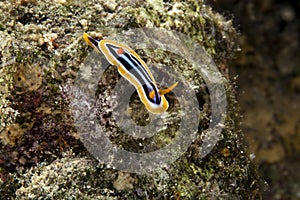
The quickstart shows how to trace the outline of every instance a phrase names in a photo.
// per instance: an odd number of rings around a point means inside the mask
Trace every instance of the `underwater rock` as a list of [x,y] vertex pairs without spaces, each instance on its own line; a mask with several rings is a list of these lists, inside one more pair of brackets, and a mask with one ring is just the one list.
[[[226,121],[218,126],[222,131],[218,141],[210,153],[200,151],[199,146],[203,145],[205,136],[209,127],[213,110],[211,97],[212,93],[207,82],[193,67],[187,58],[183,58],[172,52],[161,49],[135,49],[146,63],[156,65],[149,68],[155,75],[165,71],[167,66],[173,71],[181,75],[189,82],[198,102],[197,107],[188,111],[197,115],[200,120],[192,143],[180,157],[170,164],[148,174],[121,172],[109,164],[96,161],[79,140],[82,136],[78,129],[76,118],[78,113],[72,111],[88,110],[88,98],[75,105],[70,105],[74,93],[81,92],[71,88],[81,74],[84,80],[97,75],[93,69],[85,68],[83,74],[78,73],[90,51],[82,38],[83,30],[97,38],[104,36],[109,37],[120,33],[124,30],[139,28],[162,28],[179,32],[191,38],[196,43],[201,45],[200,58],[204,51],[212,58],[207,65],[216,62],[219,72],[224,79],[228,77],[227,66],[229,60],[238,48],[236,41],[237,35],[232,23],[202,1],[193,0],[185,2],[169,1],[100,1],[96,2],[82,1],[50,1],[46,0],[19,4],[1,4],[1,31],[13,35],[14,45],[7,41],[8,49],[4,61],[9,54],[16,58],[12,64],[23,66],[35,66],[34,70],[26,71],[19,70],[15,74],[24,74],[20,81],[32,79],[37,72],[44,72],[42,76],[32,82],[21,84],[17,82],[14,86],[24,90],[18,91],[11,89],[10,100],[15,103],[13,108],[21,113],[15,122],[21,125],[31,119],[35,123],[20,139],[16,139],[14,147],[0,146],[3,162],[2,173],[12,174],[18,182],[14,188],[8,187],[10,179],[0,186],[3,197],[23,199],[69,199],[73,198],[84,199],[207,199],[254,199],[260,196],[259,179],[255,167],[245,153],[245,147],[242,141],[243,135],[240,128],[240,114],[234,94],[235,92],[229,81],[224,82],[225,93],[223,97],[227,102]],[[178,135],[181,119],[189,123],[194,120],[180,115],[180,109],[184,108],[177,99],[175,92],[169,94],[170,110],[157,123],[162,126],[153,137],[143,138],[135,138],[123,132],[113,117],[113,110],[119,106],[113,99],[118,97],[112,93],[120,77],[115,67],[110,65],[96,84],[97,88],[94,113],[97,118],[97,122],[106,132],[115,149],[119,148],[136,153],[145,153],[154,152],[168,146]],[[135,92],[128,107],[129,117],[137,124],[141,126],[147,125],[152,119],[141,103]],[[6,155],[15,151],[21,159],[19,163],[13,162]],[[157,77],[158,87],[165,87],[163,83],[173,79],[166,77]],[[142,163],[134,159],[129,162],[138,168]],[[154,35],[160,42],[168,35]],[[87,126],[96,121],[89,121],[89,116],[78,116],[87,117],[85,122]],[[99,154],[113,157],[106,151]],[[121,84],[120,88],[126,89],[128,84]],[[76,156],[66,152],[70,150],[76,152]],[[29,90],[30,98],[23,97]],[[5,196],[6,192],[16,196]],[[119,160],[120,164],[126,160]],[[180,147],[176,151],[181,152]]]

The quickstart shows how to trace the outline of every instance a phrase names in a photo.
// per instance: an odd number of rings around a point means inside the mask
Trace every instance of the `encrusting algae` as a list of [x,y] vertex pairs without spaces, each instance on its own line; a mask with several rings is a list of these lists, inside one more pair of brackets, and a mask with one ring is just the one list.
[[[5,48],[1,50],[1,71],[6,71],[6,79],[1,72],[0,78],[2,90],[0,107],[2,113],[13,113],[13,115],[1,115],[0,178],[0,196],[5,199],[15,198],[20,199],[138,199],[252,199],[259,198],[260,190],[257,172],[244,152],[244,146],[240,141],[241,133],[239,111],[231,85],[226,85],[228,112],[221,139],[210,154],[201,160],[197,151],[201,141],[200,133],[186,153],[168,167],[150,175],[141,175],[119,172],[92,158],[78,138],[70,108],[71,89],[81,64],[90,51],[82,39],[83,32],[88,32],[94,37],[98,35],[109,37],[112,33],[135,28],[150,27],[160,27],[184,33],[198,42],[210,53],[220,69],[226,68],[228,60],[236,50],[236,32],[230,21],[214,11],[201,0],[191,0],[184,2],[155,0],[157,1],[120,1],[110,0],[93,2],[89,1],[46,1],[0,2],[1,35],[5,35],[11,40],[2,40]],[[163,131],[151,141],[147,140],[134,140],[115,127],[111,115],[111,108],[107,105],[109,95],[119,78],[117,70],[110,66],[99,81],[97,94],[99,98],[97,104],[101,109],[97,110],[100,124],[109,131],[112,143],[129,151],[154,151],[169,143],[175,135],[178,124],[168,125],[169,131]],[[182,72],[195,87],[195,91],[202,110],[199,133],[209,126],[210,106],[209,94],[204,81],[184,58],[158,49],[142,50],[136,52],[147,62],[159,63],[157,70],[163,70],[163,65],[167,65],[178,72]],[[138,94],[134,94],[131,112],[132,118],[142,123],[147,123],[147,112],[135,100]],[[176,119],[176,106],[180,107],[174,95],[169,96],[173,114],[170,119]],[[7,130],[20,130],[13,140]],[[230,154],[222,153],[222,149],[230,147]],[[227,77],[226,70],[220,71]],[[7,125],[3,125],[2,121],[7,121]]]

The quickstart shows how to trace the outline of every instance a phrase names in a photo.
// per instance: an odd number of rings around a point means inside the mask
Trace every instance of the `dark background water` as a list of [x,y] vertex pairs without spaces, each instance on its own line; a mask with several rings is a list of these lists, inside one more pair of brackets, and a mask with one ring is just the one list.
[[221,1],[210,1],[214,8],[225,15],[228,19],[232,19],[236,27],[240,32],[239,38],[241,51],[236,57],[229,68],[232,80],[235,80],[238,86],[238,98],[244,118],[243,127],[248,145],[248,152],[258,165],[263,179],[266,183],[264,194],[264,199],[300,199],[300,161],[300,52],[299,46],[300,30],[300,1],[296,0],[285,1],[281,0],[225,0]]

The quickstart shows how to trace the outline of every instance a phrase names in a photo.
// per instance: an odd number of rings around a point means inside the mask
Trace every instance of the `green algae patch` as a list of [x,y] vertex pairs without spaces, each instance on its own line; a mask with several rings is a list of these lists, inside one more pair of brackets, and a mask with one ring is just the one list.
[[212,8],[204,4],[204,1],[194,1],[165,3],[162,1],[146,1],[143,7],[135,4],[131,7],[127,7],[126,13],[120,13],[129,18],[127,23],[123,26],[130,28],[145,27],[157,27],[164,28],[168,30],[175,30],[190,36],[193,39],[203,45],[206,51],[212,55],[217,60],[224,61],[233,56],[233,51],[237,48],[235,40],[236,40],[236,32],[232,25],[231,20],[228,20],[218,13],[213,12]]
[[[118,1],[110,0],[97,2],[83,1],[26,1],[9,4],[1,2],[1,32],[5,37],[2,50],[0,82],[4,92],[1,97],[1,135],[0,158],[2,182],[0,186],[1,196],[20,199],[194,199],[253,199],[259,197],[259,180],[255,168],[245,153],[240,126],[240,116],[233,89],[228,80],[225,85],[228,107],[228,111],[219,142],[207,156],[201,159],[199,147],[202,143],[202,131],[209,127],[211,111],[210,95],[205,82],[186,60],[172,53],[157,49],[135,49],[147,63],[157,64],[157,68],[150,68],[154,71],[164,70],[164,64],[183,75],[192,84],[201,110],[197,136],[186,152],[177,160],[170,165],[146,175],[118,171],[107,163],[100,163],[91,156],[79,139],[81,134],[77,132],[71,109],[72,87],[82,64],[91,51],[81,38],[84,31],[97,38],[108,37],[124,30],[147,27],[155,27],[178,31],[188,36],[203,46],[216,62],[222,74],[227,78],[226,65],[236,50],[236,32],[230,21],[226,19],[202,1]],[[168,129],[163,129],[152,139],[133,139],[116,126],[116,122],[112,117],[112,109],[109,105],[113,89],[120,77],[115,67],[111,65],[100,78],[96,95],[98,100],[95,104],[99,122],[109,134],[110,140],[116,147],[139,153],[154,151],[169,144],[176,135],[178,124],[177,112],[181,109],[175,95],[171,93],[168,97],[171,105],[171,119],[176,123],[168,123]],[[148,124],[147,112],[140,103],[137,94],[133,94],[129,108],[130,117],[138,124],[144,125]],[[18,130],[13,138],[6,130]],[[92,74],[92,70],[86,69],[85,74]]]
[[0,92],[1,90],[0,97],[0,132],[1,132],[5,129],[11,124],[13,123],[18,114],[17,110],[11,107],[11,101],[9,100],[11,95],[11,91],[13,87],[13,82],[14,80],[13,75],[16,70],[15,66],[11,64],[13,55],[9,52],[9,47],[8,43],[12,41],[12,39],[9,35],[2,32],[0,38],[2,42],[0,44],[0,50],[1,48],[0,54],[2,57],[1,61],[0,76]]

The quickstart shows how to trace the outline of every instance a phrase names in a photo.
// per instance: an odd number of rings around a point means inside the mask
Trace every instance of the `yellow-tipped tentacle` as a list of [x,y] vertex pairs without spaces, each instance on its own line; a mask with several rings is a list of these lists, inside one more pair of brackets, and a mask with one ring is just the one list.
[[89,46],[93,47],[93,46],[88,37],[90,36],[86,33],[85,34],[84,32],[83,37],[85,41]]
[[162,95],[166,94],[172,91],[178,84],[178,82],[176,82],[168,88],[167,89],[159,90],[159,94]]

